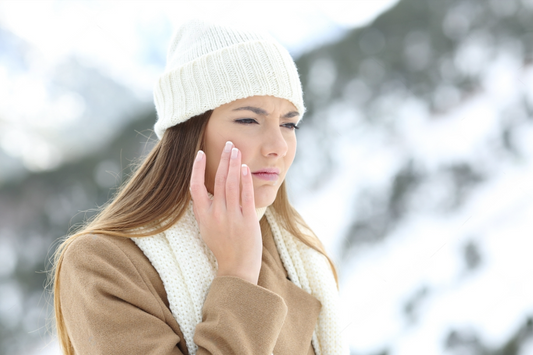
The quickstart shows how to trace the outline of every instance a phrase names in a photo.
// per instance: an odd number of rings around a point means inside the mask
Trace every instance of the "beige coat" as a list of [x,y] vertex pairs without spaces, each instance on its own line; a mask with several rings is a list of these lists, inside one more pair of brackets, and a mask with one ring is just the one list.
[[[143,253],[131,239],[99,235],[83,235],[72,243],[66,251],[59,277],[61,306],[67,330],[77,355],[92,354],[189,354],[178,324],[172,315],[163,284],[157,272]],[[288,278],[277,251],[270,229],[262,226],[263,238],[262,264],[257,286],[236,277],[216,277],[209,290],[202,311],[202,322],[196,327],[194,340],[198,347],[198,355],[217,354],[314,355],[311,340],[321,306],[319,301],[292,283]]]

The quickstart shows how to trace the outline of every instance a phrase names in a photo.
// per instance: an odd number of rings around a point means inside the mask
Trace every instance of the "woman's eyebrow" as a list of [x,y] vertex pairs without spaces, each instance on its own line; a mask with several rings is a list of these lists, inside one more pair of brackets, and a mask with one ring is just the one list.
[[[246,107],[240,107],[232,110],[232,111],[247,110],[251,111],[259,115],[263,115],[265,116],[269,114],[264,110],[264,109],[256,107],[248,106],[244,106]],[[296,111],[292,111],[281,117],[284,118],[289,118],[297,116],[300,114]]]

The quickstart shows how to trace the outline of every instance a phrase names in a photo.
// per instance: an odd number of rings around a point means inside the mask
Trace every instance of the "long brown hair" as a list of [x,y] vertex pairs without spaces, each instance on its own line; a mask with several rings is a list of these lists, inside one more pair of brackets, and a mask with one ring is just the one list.
[[[53,284],[55,321],[59,342],[65,354],[74,355],[74,350],[65,326],[61,308],[59,275],[64,254],[68,247],[77,237],[87,234],[105,234],[125,238],[131,237],[134,229],[136,237],[155,235],[164,231],[178,221],[185,212],[191,199],[189,188],[192,168],[196,152],[203,147],[203,139],[206,126],[211,116],[212,109],[166,130],[162,138],[138,167],[128,180],[124,182],[112,200],[102,207],[99,213],[73,234],[63,239],[54,254],[52,268],[50,272],[50,284]],[[328,259],[338,285],[336,269],[320,241],[289,202],[284,181],[280,186],[273,207],[283,227],[308,246],[323,254]],[[144,227],[151,227],[149,231],[139,232]],[[168,223],[161,224],[157,221],[168,221]],[[305,234],[301,227],[307,230]],[[261,223],[266,221],[264,216]]]

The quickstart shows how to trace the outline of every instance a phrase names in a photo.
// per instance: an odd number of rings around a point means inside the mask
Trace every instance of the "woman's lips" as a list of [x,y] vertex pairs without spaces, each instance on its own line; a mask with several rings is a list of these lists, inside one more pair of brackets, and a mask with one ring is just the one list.
[[262,179],[268,181],[275,181],[279,178],[279,174],[275,173],[270,173],[260,172],[258,173],[252,173],[252,175],[260,179]]

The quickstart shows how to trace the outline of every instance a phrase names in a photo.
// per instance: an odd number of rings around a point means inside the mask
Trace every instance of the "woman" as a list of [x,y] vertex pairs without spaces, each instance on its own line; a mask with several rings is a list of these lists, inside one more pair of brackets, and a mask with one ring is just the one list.
[[335,270],[322,245],[288,201],[284,180],[295,156],[297,124],[304,114],[301,86],[296,67],[288,52],[266,33],[192,20],[182,25],[174,35],[167,56],[167,67],[154,91],[158,120],[154,129],[160,140],[136,172],[98,216],[80,231],[63,242],[56,253],[54,299],[58,335],[64,354],[339,354],[342,350],[337,315],[337,295]]

